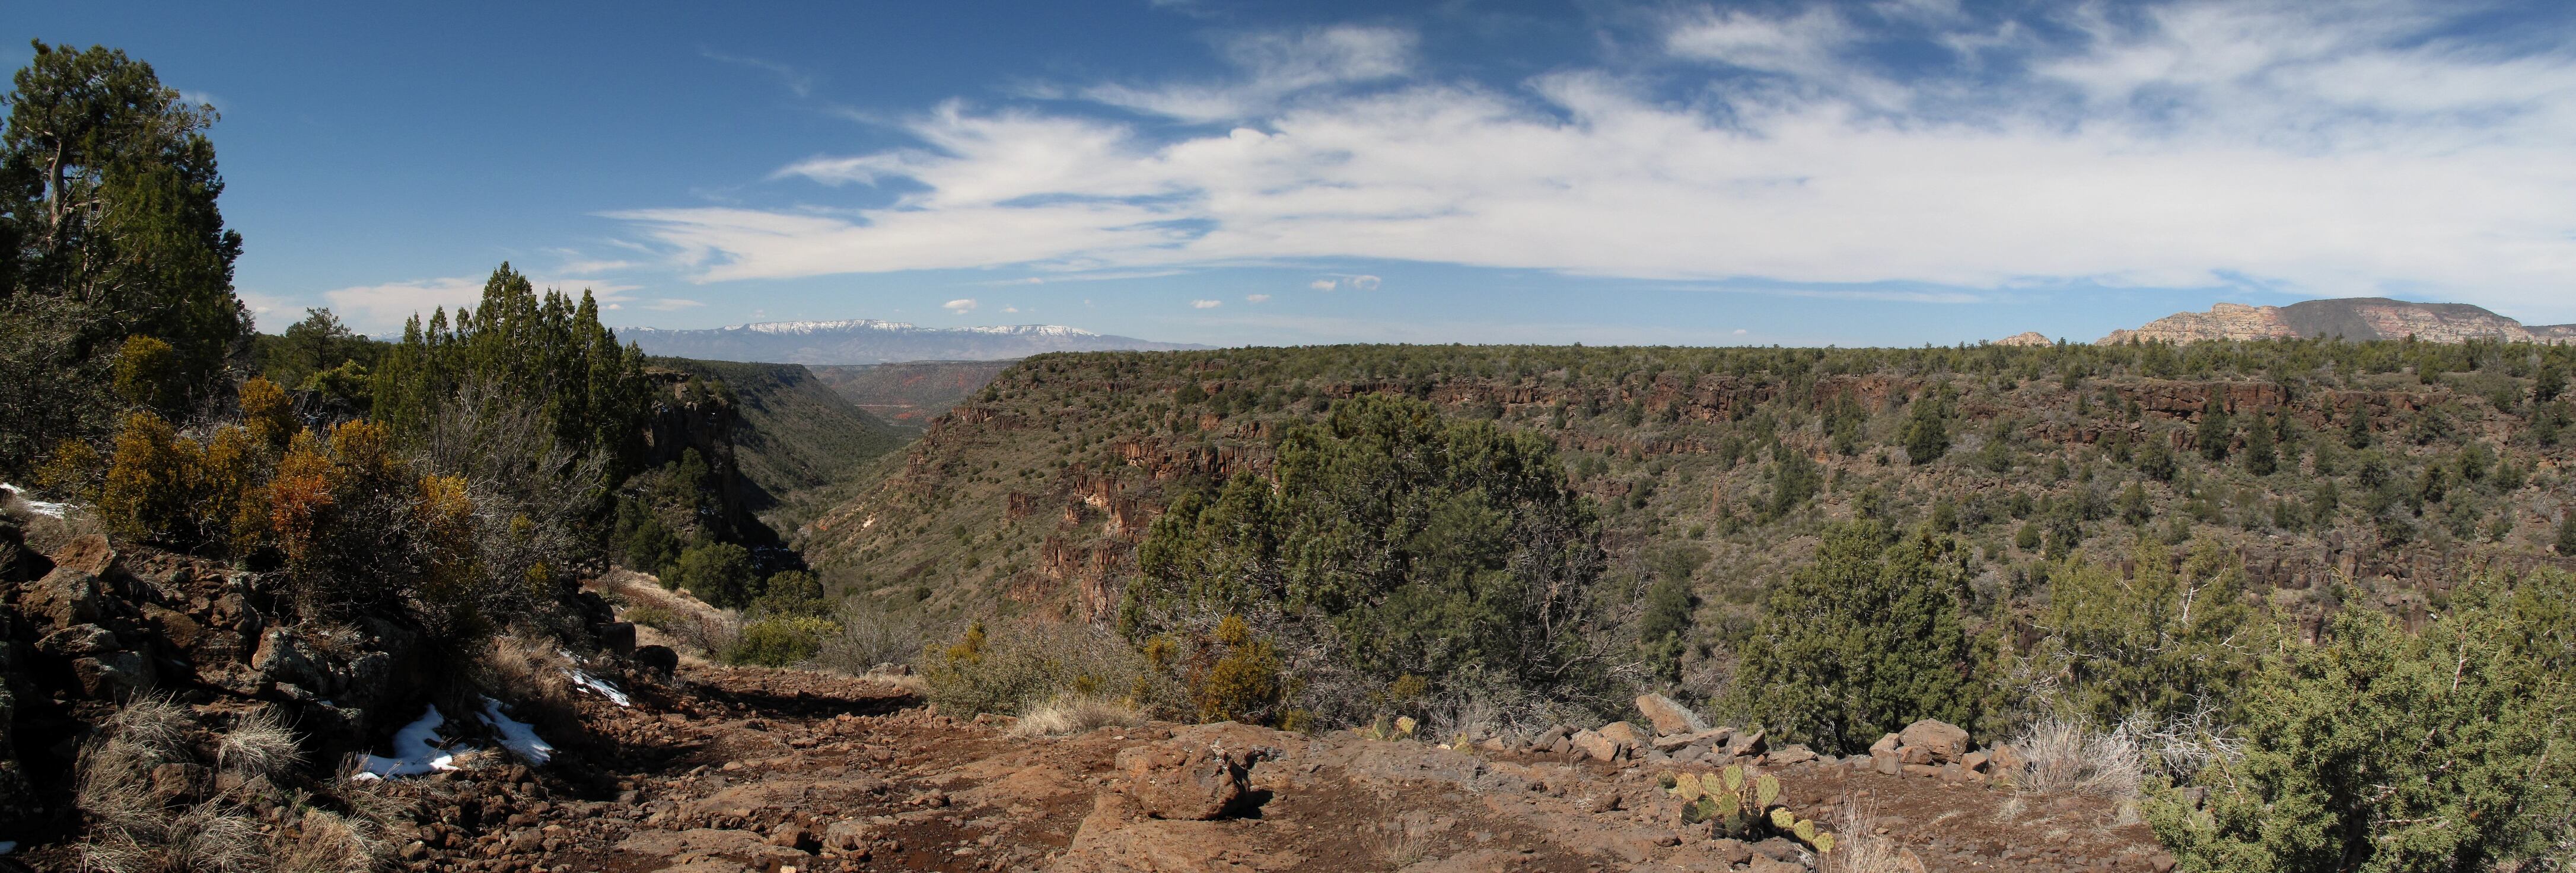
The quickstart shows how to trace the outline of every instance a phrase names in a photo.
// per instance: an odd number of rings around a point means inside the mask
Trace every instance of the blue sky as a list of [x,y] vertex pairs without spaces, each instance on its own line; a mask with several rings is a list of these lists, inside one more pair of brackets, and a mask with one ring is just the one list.
[[2461,2],[1855,3],[1283,3],[1182,0],[1083,3],[445,4],[434,11],[345,4],[7,3],[0,63],[23,65],[29,39],[116,46],[153,63],[167,83],[217,106],[226,216],[248,239],[236,283],[273,331],[315,304],[379,332],[416,308],[470,301],[490,267],[506,259],[550,285],[600,290],[615,325],[694,327],[791,318],[887,318],[929,325],[1052,323],[1164,340],[1246,345],[1354,341],[1906,345],[1974,341],[2029,330],[2077,340],[2212,302],[2369,295],[2477,303],[2532,323],[2576,322],[2576,6]]

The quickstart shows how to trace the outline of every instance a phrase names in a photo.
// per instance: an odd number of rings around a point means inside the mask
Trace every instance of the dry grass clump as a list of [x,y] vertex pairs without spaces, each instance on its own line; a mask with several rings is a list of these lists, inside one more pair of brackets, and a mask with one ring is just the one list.
[[2152,764],[2150,753],[2126,730],[2101,731],[2071,719],[2047,717],[2032,721],[2008,744],[2026,760],[2023,772],[2015,774],[2016,784],[2025,791],[2041,794],[2064,794],[2119,798],[2136,798]]
[[[86,833],[75,850],[82,869],[102,873],[235,873],[239,871],[321,872],[375,870],[388,855],[383,823],[408,812],[408,803],[384,796],[381,785],[340,780],[323,796],[280,786],[305,784],[297,772],[303,756],[297,737],[268,709],[235,715],[227,729],[211,733],[200,728],[198,714],[162,696],[132,700],[105,721],[80,753],[74,772],[74,799]],[[153,777],[157,767],[180,763],[236,779],[195,778],[182,784]],[[267,832],[252,808],[263,804],[289,811]]]
[[1876,832],[1876,809],[1854,795],[1846,795],[1839,809],[1834,812],[1828,828],[1835,836],[1834,850],[1820,857],[1818,863],[1819,873],[1923,873],[1924,868],[1919,859],[1906,852],[1893,840]]
[[[524,631],[494,637],[474,667],[473,683],[490,695],[511,704],[512,712],[549,732],[578,731],[581,725],[575,701],[577,691],[569,672],[578,667],[547,639]],[[479,705],[460,711],[478,711]]]
[[1145,712],[1125,701],[1078,695],[1065,695],[1028,709],[1014,726],[1012,732],[1020,736],[1066,736],[1084,733],[1104,727],[1135,727],[1148,719]]
[[273,709],[261,709],[237,718],[232,727],[217,737],[215,759],[218,770],[238,774],[245,781],[256,779],[274,780],[301,763],[303,756],[296,737]]
[[292,838],[287,841],[273,869],[279,873],[339,873],[374,869],[379,859],[388,855],[380,824],[361,817],[347,816],[322,810],[306,810],[298,821]]

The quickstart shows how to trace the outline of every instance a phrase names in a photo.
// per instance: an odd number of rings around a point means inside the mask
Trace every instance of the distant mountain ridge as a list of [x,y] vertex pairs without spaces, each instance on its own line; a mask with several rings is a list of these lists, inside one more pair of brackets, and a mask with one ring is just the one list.
[[2475,340],[2528,341],[2548,343],[2576,342],[2576,324],[2528,326],[2479,306],[2450,303],[2423,303],[2381,298],[2344,298],[2306,301],[2280,307],[2219,303],[2207,312],[2181,312],[2133,329],[2114,330],[2096,343],[2106,345],[2133,340],[2184,343],[2213,340],[2243,340],[2324,336],[2359,341],[2414,337],[2419,341],[2453,343]]
[[1009,360],[1047,352],[1140,350],[1145,351],[1201,349],[1207,346],[1161,342],[1097,333],[1059,325],[1014,325],[938,328],[872,319],[760,322],[712,329],[670,330],[640,327],[621,328],[619,336],[637,343],[647,354],[708,360],[819,365],[872,364],[929,360],[962,361]]

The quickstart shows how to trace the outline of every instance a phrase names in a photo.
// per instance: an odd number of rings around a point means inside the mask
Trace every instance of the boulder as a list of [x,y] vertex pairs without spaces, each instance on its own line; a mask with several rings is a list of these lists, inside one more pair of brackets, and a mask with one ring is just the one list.
[[1900,754],[1892,749],[1873,752],[1871,756],[1871,763],[1876,772],[1882,775],[1895,776],[1900,774],[1903,763]]
[[678,661],[676,652],[666,646],[656,645],[638,646],[633,653],[633,660],[638,666],[651,673],[661,676],[668,677],[676,671]]
[[1870,754],[1874,756],[1881,752],[1893,752],[1903,744],[1899,734],[1891,733],[1886,735],[1869,747]]
[[131,651],[116,651],[92,657],[75,658],[71,663],[72,672],[84,695],[94,699],[122,699],[153,687],[156,679],[151,662],[139,653]]
[[37,651],[58,657],[69,658],[92,656],[124,648],[116,634],[97,624],[78,624],[58,630],[39,639],[36,644]]
[[1699,715],[1687,707],[1661,694],[1646,694],[1636,698],[1636,706],[1660,735],[1689,734],[1710,729]]
[[1278,747],[1267,744],[1273,732],[1229,722],[1178,729],[1170,740],[1119,750],[1114,765],[1123,778],[1122,789],[1144,814],[1157,819],[1210,820],[1232,811],[1249,793],[1248,775],[1254,764],[1284,755]]
[[1623,747],[1633,749],[1644,745],[1644,736],[1630,722],[1616,721],[1605,725],[1595,730],[1602,735],[1609,738]]
[[107,587],[97,575],[75,567],[57,566],[53,571],[27,588],[20,596],[19,607],[23,613],[58,628],[95,623],[109,611]]
[[1793,744],[1770,752],[1764,758],[1771,766],[1786,766],[1816,760],[1818,755],[1808,747],[1802,744]]
[[876,838],[876,829],[866,821],[855,819],[842,819],[831,823],[825,829],[820,842],[826,848],[847,852],[864,847]]
[[97,577],[111,577],[111,570],[119,566],[119,556],[104,535],[90,534],[75,538],[50,556],[57,569],[69,568]]
[[321,659],[291,630],[277,627],[264,634],[252,658],[251,666],[267,679],[284,684],[291,684],[313,692],[325,694],[332,692],[327,683],[328,676]]
[[1733,738],[1727,752],[1732,756],[1741,757],[1761,754],[1766,748],[1764,731],[1754,731],[1754,732]]
[[1573,748],[1580,751],[1592,759],[1606,762],[1615,760],[1621,748],[1616,741],[1597,731],[1587,729],[1574,734],[1569,740]]
[[1938,720],[1926,719],[1907,726],[1899,735],[1901,742],[1908,747],[1922,747],[1931,753],[1934,761],[1943,763],[1956,761],[1968,751],[1969,735],[1965,730]]
[[633,653],[637,644],[637,634],[636,625],[631,622],[617,621],[602,626],[600,634],[600,645],[609,651],[620,654]]

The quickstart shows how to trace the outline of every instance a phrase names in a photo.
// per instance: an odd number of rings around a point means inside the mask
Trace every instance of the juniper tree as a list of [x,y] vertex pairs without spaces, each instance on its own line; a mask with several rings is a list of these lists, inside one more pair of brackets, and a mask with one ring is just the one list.
[[1805,741],[1832,753],[1851,753],[1919,718],[1936,718],[1956,724],[1976,726],[1986,706],[1971,670],[1984,659],[1960,622],[1960,604],[1967,577],[1967,553],[1948,538],[1917,534],[1899,538],[1878,521],[1840,523],[1826,533],[1813,561],[1773,587],[1750,637],[1741,645],[1735,684],[1725,703],[1783,738]]
[[2333,870],[2397,873],[2519,868],[2563,853],[2576,811],[2576,740],[2569,729],[2576,710],[2564,672],[2571,623],[2564,605],[2576,591],[2576,577],[2545,569],[2513,587],[2492,576],[2458,586],[2452,608],[2419,633],[2409,633],[2391,616],[2355,602],[2331,619],[2316,645],[2288,644],[2265,656],[2261,667],[2234,699],[2242,703],[2243,755],[2218,757],[2192,780],[2207,793],[2197,809],[2178,792],[2159,793],[2145,805],[2151,826],[2185,871],[2246,871],[2252,873]]

